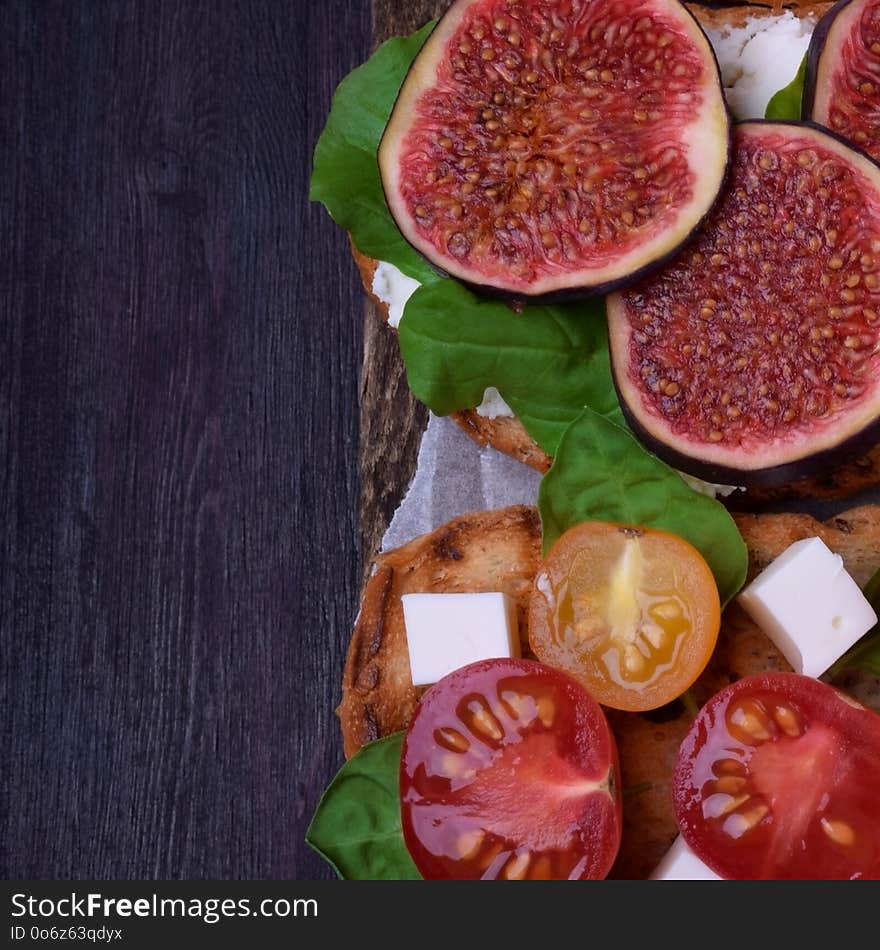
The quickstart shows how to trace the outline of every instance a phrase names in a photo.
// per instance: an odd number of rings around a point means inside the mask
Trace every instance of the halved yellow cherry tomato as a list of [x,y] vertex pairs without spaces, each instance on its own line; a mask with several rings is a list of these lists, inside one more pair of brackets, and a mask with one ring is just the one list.
[[532,651],[541,661],[573,675],[602,705],[635,711],[654,709],[680,696],[699,676],[713,653],[720,627],[720,600],[712,572],[700,553],[686,540],[665,531],[630,525],[588,521],[565,532],[550,549],[535,579],[529,606],[529,638]]

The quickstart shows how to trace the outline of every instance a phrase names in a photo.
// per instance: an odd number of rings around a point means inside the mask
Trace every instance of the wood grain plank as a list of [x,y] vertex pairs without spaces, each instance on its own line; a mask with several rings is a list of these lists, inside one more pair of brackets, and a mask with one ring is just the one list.
[[443,14],[451,4],[452,0],[373,0],[372,7],[373,34],[376,45],[391,36],[411,33],[423,26],[428,20],[436,18]]
[[[361,394],[360,465],[360,540],[362,576],[365,582],[373,557],[379,548],[382,537],[414,474],[421,437],[427,422],[427,411],[409,391],[396,337],[378,316],[372,303],[365,304],[365,323]],[[414,0],[404,3],[399,0],[372,0],[372,29],[374,46],[393,36],[414,32],[427,21],[442,14],[449,5],[449,0]]]
[[342,760],[334,704],[358,593],[356,452],[363,299],[342,233],[306,197],[311,154],[337,82],[369,53],[370,10],[367,0],[312,4],[216,0],[9,2],[0,7],[0,402],[0,626],[5,792],[0,863],[6,878],[308,878],[332,875],[303,839],[319,794]]

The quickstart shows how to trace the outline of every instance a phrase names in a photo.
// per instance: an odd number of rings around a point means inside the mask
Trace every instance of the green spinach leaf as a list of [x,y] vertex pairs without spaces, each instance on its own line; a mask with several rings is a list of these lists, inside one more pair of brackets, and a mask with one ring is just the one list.
[[307,832],[306,841],[333,866],[340,877],[347,879],[420,879],[419,874],[405,845],[401,827],[398,780],[404,732],[400,732],[366,745],[341,768],[324,793]]
[[419,288],[407,304],[405,319],[400,323],[400,343],[410,387],[418,398],[439,415],[479,405],[488,386],[496,387],[532,436],[546,453],[554,455],[563,432],[585,406],[622,423],[622,416],[611,377],[603,300],[561,306],[529,305],[519,315],[500,302],[481,299],[453,280],[444,280]]
[[738,592],[745,580],[747,568],[747,549],[731,516],[719,502],[694,492],[675,471],[643,449],[629,431],[589,409],[585,409],[565,432],[559,444],[553,466],[542,481],[539,492],[539,505],[546,549],[567,529],[583,521],[600,520],[637,524],[664,529],[685,538],[699,550],[713,571],[723,606]]
[[806,53],[797,72],[791,83],[773,95],[768,104],[765,111],[765,118],[783,120],[797,120],[801,119],[802,102],[805,80],[807,58]]
[[309,199],[322,202],[335,221],[350,233],[357,248],[371,257],[392,263],[407,275],[423,282],[439,279],[437,274],[402,236],[387,207],[377,163],[377,150],[400,87],[412,62],[434,25],[432,21],[415,34],[391,39],[381,45],[368,61],[348,75],[340,84],[333,99],[330,115],[316,146]]

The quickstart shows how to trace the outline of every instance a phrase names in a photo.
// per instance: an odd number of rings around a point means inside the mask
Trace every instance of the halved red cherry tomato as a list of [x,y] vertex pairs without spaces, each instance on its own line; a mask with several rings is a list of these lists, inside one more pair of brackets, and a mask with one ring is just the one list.
[[400,781],[403,833],[409,852],[425,878],[488,879],[598,879],[606,876],[618,851],[621,832],[621,803],[615,742],[601,708],[574,680],[533,661],[499,659],[476,662],[443,678],[425,694],[410,725],[403,747]]
[[723,877],[747,879],[878,879],[880,869],[880,717],[843,694],[817,680],[791,673],[777,673],[747,677],[716,694],[702,709],[681,746],[674,771],[673,792],[677,820],[687,843],[700,858]]
[[618,709],[639,711],[657,708],[677,698],[698,678],[712,654],[720,627],[720,601],[717,587],[709,565],[692,545],[676,535],[656,529],[605,522],[586,522],[566,531],[552,546],[537,574],[530,602],[528,620],[530,647],[539,660],[573,675],[600,703]]

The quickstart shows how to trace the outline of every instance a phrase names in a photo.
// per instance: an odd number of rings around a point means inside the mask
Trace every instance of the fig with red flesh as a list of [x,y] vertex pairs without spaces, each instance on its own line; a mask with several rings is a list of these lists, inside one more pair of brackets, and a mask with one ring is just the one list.
[[655,453],[683,471],[711,481],[739,485],[770,485],[825,471],[876,443],[880,435],[880,167],[828,131],[806,123],[750,122],[735,127],[730,183],[700,233],[678,258],[653,277],[607,299],[612,368],[623,408],[634,430]]
[[808,52],[803,103],[803,116],[824,125],[864,150],[876,160],[880,158],[880,0],[841,0],[820,21],[812,36]]
[[717,198],[728,162],[729,124],[714,53],[697,23],[677,0],[457,0],[432,32],[412,66],[399,95],[379,149],[380,170],[389,208],[405,238],[439,269],[481,290],[515,298],[575,296],[607,290],[669,257],[691,235]]

